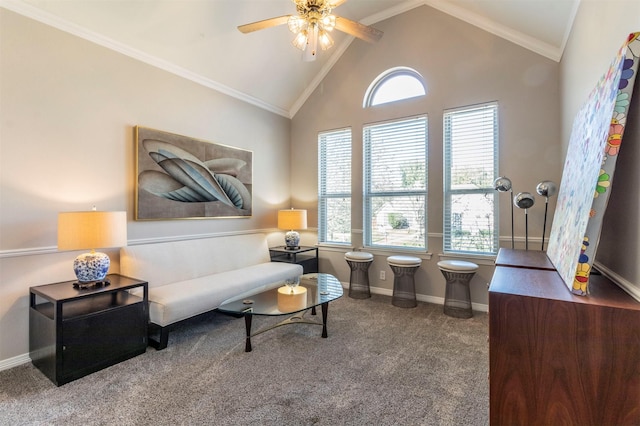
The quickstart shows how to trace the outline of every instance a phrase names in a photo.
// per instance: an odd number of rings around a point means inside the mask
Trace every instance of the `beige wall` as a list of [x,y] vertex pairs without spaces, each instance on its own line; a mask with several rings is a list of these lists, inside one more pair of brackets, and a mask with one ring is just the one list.
[[[582,0],[561,64],[562,124],[562,144],[563,158],[567,149],[574,117],[592,89],[603,74],[630,33],[640,31],[640,2],[633,0],[622,1]],[[640,300],[640,203],[640,99],[640,79],[637,79],[616,170],[595,264]]]
[[[361,238],[361,128],[364,123],[420,113],[429,113],[430,158],[429,167],[429,246],[434,258],[426,260],[418,275],[420,295],[444,296],[444,281],[435,267],[441,249],[442,215],[442,109],[492,100],[500,102],[500,172],[513,180],[515,191],[534,192],[536,183],[546,178],[558,182],[573,117],[628,32],[640,29],[640,3],[583,0],[561,66],[544,58],[424,6],[375,25],[386,33],[377,46],[355,41],[292,121],[277,116],[0,8],[0,365],[24,361],[28,348],[28,286],[73,279],[70,264],[76,253],[56,253],[56,212],[89,207],[95,203],[102,210],[128,210],[130,243],[147,240],[275,227],[274,209],[289,205],[289,173],[296,177],[291,182],[292,205],[309,208],[309,226],[316,227],[317,131],[348,126],[353,127],[354,153],[354,226],[357,238]],[[252,150],[254,154],[254,215],[252,219],[133,222],[134,149],[132,127],[137,124]],[[623,149],[619,166],[608,214],[614,215],[623,228],[604,231],[600,253],[620,253],[612,259],[604,259],[636,286],[640,283],[637,212],[640,208],[640,176],[631,163],[640,161],[640,153],[628,146],[640,147],[640,128],[628,126]],[[363,94],[371,80],[391,66],[411,66],[424,75],[430,92],[425,99],[367,110],[361,108]],[[348,270],[342,256],[344,250],[323,251],[320,267],[348,281]],[[486,304],[486,283],[491,279],[492,267],[483,265],[473,283],[473,303]],[[505,194],[500,197],[502,245],[510,245],[510,205]],[[530,236],[540,239],[544,203],[540,197],[530,212]],[[372,284],[389,291],[392,281],[378,282],[377,271],[385,268],[384,255],[377,256],[372,269]],[[516,211],[516,236],[524,238],[523,212]],[[117,251],[109,250],[113,272],[118,270]],[[624,3],[628,9],[622,14],[606,5]],[[303,234],[306,245],[315,242],[313,232]],[[619,249],[612,242],[617,240],[624,243]],[[640,108],[634,108],[637,124]],[[289,137],[292,161],[289,169]],[[640,98],[636,87],[635,106]]]
[[[115,52],[0,8],[0,94],[0,361],[28,353],[28,290],[30,286],[73,279],[72,262],[77,253],[56,253],[57,212],[90,209],[93,204],[100,210],[126,210],[128,214],[128,234],[130,245],[145,240],[275,228],[275,209],[289,206],[289,160],[290,120],[247,104]],[[252,150],[254,158],[253,218],[233,219],[137,222],[133,221],[135,149],[133,141],[135,124]],[[118,272],[117,250],[108,250],[113,256],[112,272]]]
[[[428,113],[429,127],[428,219],[429,251],[435,255],[425,260],[416,277],[418,293],[427,297],[444,298],[444,280],[436,266],[442,252],[442,187],[443,183],[442,114],[444,109],[492,101],[499,102],[500,142],[500,173],[513,179],[514,193],[525,191],[535,194],[535,187],[540,181],[550,179],[558,183],[561,175],[560,130],[559,67],[557,63],[426,6],[422,6],[375,25],[385,33],[377,45],[355,41],[296,115],[292,124],[292,198],[297,205],[310,209],[310,226],[317,225],[317,135],[319,131],[351,126],[353,145],[353,175],[352,224],[356,231],[355,247],[362,245],[362,126],[367,123],[423,113]],[[427,97],[368,109],[362,109],[363,98],[368,85],[382,72],[395,66],[409,66],[425,76]],[[492,276],[491,262],[487,261],[472,282],[472,302],[487,304],[487,284]],[[544,214],[544,199],[537,197],[537,204],[529,212],[530,245],[539,248]],[[334,251],[323,250],[321,265],[347,280],[348,272],[340,250]],[[378,253],[371,270],[372,285],[388,291],[392,288],[392,279],[378,280],[379,270],[386,269],[387,278],[392,275],[385,262],[386,253]],[[511,218],[509,196],[502,193],[500,217],[502,245],[510,245]],[[516,236],[523,241],[525,232],[523,211],[516,211]],[[552,198],[550,216],[555,204]]]

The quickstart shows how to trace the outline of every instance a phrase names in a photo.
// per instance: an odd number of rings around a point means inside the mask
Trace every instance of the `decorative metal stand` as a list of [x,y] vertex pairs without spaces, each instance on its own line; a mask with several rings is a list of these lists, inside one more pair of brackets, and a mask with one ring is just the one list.
[[541,250],[544,251],[544,242],[546,230],[547,215],[548,209],[548,201],[550,197],[556,194],[557,190],[556,184],[551,181],[542,181],[537,185],[536,190],[539,195],[545,197],[545,208],[543,228],[542,239],[542,243]]
[[[506,177],[502,176],[494,180],[494,189],[500,192],[505,192],[510,191],[510,200],[513,198],[512,183],[510,179]],[[513,204],[511,203],[511,248],[514,249],[514,215]]]
[[524,209],[525,213],[525,250],[528,250],[528,209],[534,205],[535,201],[533,195],[527,192],[521,192],[516,195],[513,200],[513,204],[519,208]]

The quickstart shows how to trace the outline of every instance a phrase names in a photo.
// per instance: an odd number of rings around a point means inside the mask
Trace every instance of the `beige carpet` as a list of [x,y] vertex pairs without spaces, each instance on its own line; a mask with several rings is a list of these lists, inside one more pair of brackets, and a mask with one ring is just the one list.
[[[254,352],[244,353],[244,321],[216,313],[186,323],[170,335],[169,347],[161,352],[151,348],[144,354],[58,388],[29,363],[0,373],[0,424],[15,425],[246,425],[488,425],[488,319],[486,313],[474,313],[473,319],[463,320],[442,315],[442,306],[420,303],[416,309],[392,307],[390,297],[375,295],[371,299],[355,300],[345,296],[329,305],[328,339],[320,338],[321,326],[297,324],[277,328],[252,339]],[[273,318],[254,317],[253,329],[275,322]]]

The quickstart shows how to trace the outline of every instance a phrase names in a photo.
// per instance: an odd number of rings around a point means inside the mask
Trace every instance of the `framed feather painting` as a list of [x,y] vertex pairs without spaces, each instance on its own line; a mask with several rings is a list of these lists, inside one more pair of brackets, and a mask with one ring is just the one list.
[[253,153],[250,151],[139,126],[135,126],[136,156],[135,219],[142,220],[224,218],[235,217],[250,217],[252,213],[252,161]]

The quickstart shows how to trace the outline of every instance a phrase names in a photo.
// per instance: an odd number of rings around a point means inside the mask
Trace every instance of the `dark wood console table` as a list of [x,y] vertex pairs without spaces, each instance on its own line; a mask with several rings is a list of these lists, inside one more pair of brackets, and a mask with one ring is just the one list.
[[[145,352],[147,344],[148,306],[148,282],[118,275],[107,275],[110,285],[82,289],[74,288],[73,281],[30,287],[29,334],[30,356],[34,365],[39,369],[53,382],[59,386]],[[131,290],[138,291],[134,295]]]
[[[570,292],[555,270],[533,268],[547,263],[540,256],[541,252],[503,253],[501,264],[497,264],[489,291],[490,355],[490,421],[492,425],[526,425],[569,424],[592,425],[640,425],[640,304],[604,276],[592,275],[590,279],[591,294],[585,297],[574,295]],[[517,257],[531,266],[527,268],[520,265],[500,266]]]
[[271,262],[277,262],[294,263],[303,266],[303,274],[314,273],[318,273],[318,247],[302,246],[296,249],[287,249],[285,246],[269,247]]
[[499,251],[495,261],[495,266],[508,266],[512,267],[536,269],[555,270],[555,268],[544,251],[530,251],[502,248],[501,248]]

